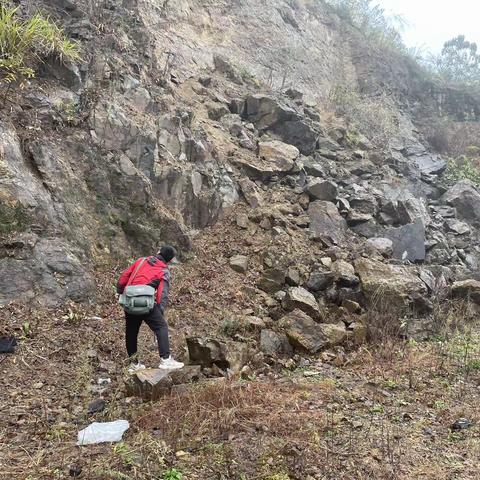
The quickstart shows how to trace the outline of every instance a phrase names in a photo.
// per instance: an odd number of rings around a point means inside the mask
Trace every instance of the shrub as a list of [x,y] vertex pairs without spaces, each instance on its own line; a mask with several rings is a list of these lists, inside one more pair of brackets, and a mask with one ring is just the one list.
[[407,51],[402,39],[401,34],[404,24],[404,20],[399,16],[387,16],[385,10],[371,0],[326,0],[326,3],[344,20],[359,31],[364,37],[383,48],[388,47],[405,52]]
[[478,186],[480,186],[480,159],[467,156],[459,156],[461,157],[447,159],[447,168],[444,174],[443,179],[449,184],[462,180],[469,180]]
[[16,81],[34,77],[36,68],[39,62],[50,56],[55,56],[61,61],[74,61],[80,58],[78,44],[66,38],[64,31],[48,18],[38,13],[29,19],[23,20],[17,16],[17,8],[10,8],[2,3],[0,7],[0,77],[4,82],[9,84]]
[[375,146],[384,146],[389,143],[387,141],[395,135],[397,128],[397,119],[395,111],[395,105],[392,99],[386,94],[382,94],[375,97],[365,97],[354,91],[341,87],[337,87],[330,93],[330,102],[336,113],[346,119],[351,129],[356,130],[367,137]]

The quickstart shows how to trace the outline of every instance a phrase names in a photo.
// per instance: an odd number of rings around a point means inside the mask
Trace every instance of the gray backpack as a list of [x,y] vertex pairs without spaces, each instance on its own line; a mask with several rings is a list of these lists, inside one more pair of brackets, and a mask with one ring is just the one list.
[[119,303],[123,308],[126,313],[133,315],[144,315],[150,313],[153,309],[155,305],[155,289],[148,285],[131,285],[141,267],[147,258],[143,258],[133,274],[130,278],[128,283],[123,292],[119,298]]

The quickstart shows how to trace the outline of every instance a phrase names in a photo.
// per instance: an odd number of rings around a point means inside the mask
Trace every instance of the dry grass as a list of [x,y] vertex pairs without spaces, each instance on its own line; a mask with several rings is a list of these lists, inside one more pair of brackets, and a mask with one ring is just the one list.
[[172,395],[154,406],[155,414],[148,413],[137,420],[134,425],[143,430],[161,430],[163,438],[176,448],[181,448],[190,442],[208,437],[210,441],[220,440],[233,433],[250,433],[258,431],[260,425],[273,436],[284,436],[303,443],[309,435],[305,428],[320,431],[326,427],[326,416],[324,412],[305,409],[305,401],[315,394],[328,398],[334,389],[330,383],[312,385],[278,384],[267,382],[243,383],[218,381],[192,387],[186,395]]

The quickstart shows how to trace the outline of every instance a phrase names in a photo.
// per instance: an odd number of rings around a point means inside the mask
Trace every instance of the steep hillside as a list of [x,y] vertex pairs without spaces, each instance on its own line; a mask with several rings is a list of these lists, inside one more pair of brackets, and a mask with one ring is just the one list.
[[[7,88],[0,113],[0,334],[16,336],[18,345],[13,355],[0,355],[2,419],[0,423],[0,477],[31,480],[77,477],[89,479],[167,479],[166,469],[176,467],[189,479],[435,479],[478,478],[479,429],[478,394],[480,344],[476,320],[480,301],[480,193],[476,183],[451,177],[446,160],[427,142],[444,117],[477,132],[479,101],[472,92],[439,84],[403,53],[378,48],[319,0],[206,0],[59,0],[19,2],[18,16],[25,19],[41,8],[81,45],[82,61],[71,65],[48,57],[33,80]],[[117,275],[132,257],[151,253],[167,241],[178,247],[180,263],[174,268],[169,318],[174,353],[191,364],[171,392],[152,404],[142,403],[125,372],[122,313],[112,294]],[[93,420],[103,421],[127,418],[133,424],[123,444],[76,448],[75,433]],[[142,332],[142,359],[152,367],[158,360],[149,332]]]

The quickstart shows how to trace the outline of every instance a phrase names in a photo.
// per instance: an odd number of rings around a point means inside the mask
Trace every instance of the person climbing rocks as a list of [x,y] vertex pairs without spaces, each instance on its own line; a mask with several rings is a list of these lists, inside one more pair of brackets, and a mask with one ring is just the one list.
[[139,362],[137,355],[137,345],[139,330],[144,321],[155,334],[161,360],[159,369],[181,369],[185,364],[174,360],[170,354],[168,325],[165,319],[165,312],[170,286],[170,274],[169,265],[176,255],[176,251],[171,245],[164,245],[155,256],[137,259],[132,265],[122,272],[117,285],[117,292],[120,296],[128,285],[146,285],[155,288],[154,304],[153,309],[148,313],[140,315],[125,312],[126,322],[126,348],[130,361],[129,374],[146,367]]

